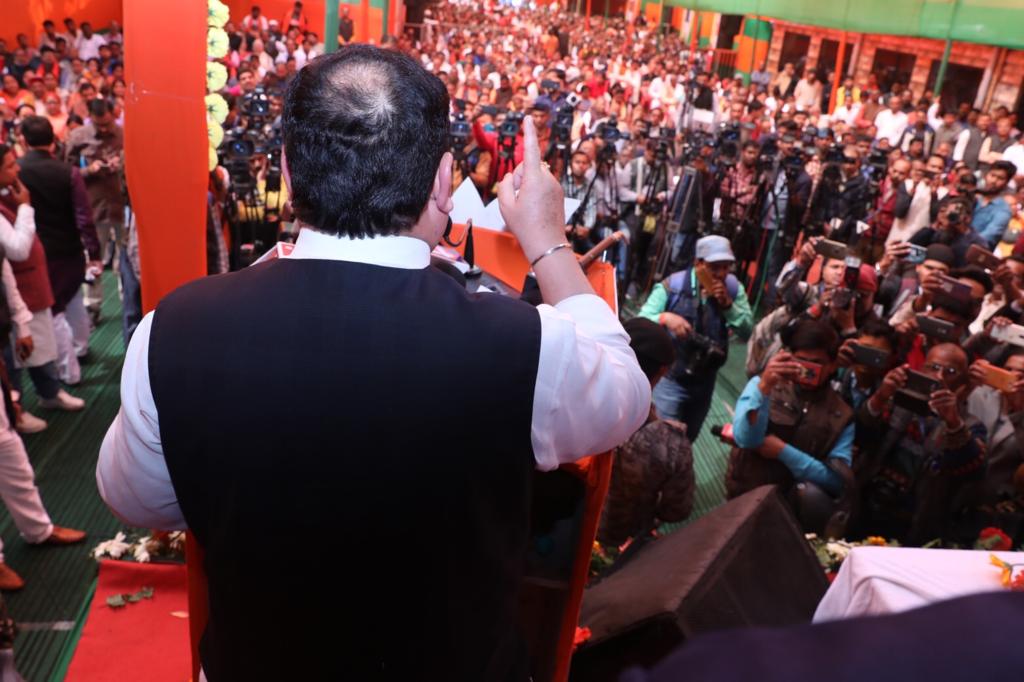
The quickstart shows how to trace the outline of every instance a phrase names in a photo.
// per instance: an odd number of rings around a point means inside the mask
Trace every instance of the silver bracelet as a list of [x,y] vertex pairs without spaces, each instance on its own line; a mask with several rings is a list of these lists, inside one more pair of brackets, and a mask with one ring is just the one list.
[[530,268],[533,269],[536,264],[546,257],[564,248],[572,248],[571,244],[567,242],[563,242],[552,247],[539,256],[530,263]]

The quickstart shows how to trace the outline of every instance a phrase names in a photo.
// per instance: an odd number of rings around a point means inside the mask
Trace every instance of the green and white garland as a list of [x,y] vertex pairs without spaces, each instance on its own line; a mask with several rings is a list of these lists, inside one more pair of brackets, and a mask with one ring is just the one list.
[[223,124],[228,112],[227,101],[218,93],[226,84],[228,76],[227,67],[216,61],[227,55],[229,48],[228,36],[223,27],[229,19],[229,7],[219,0],[208,0],[208,16],[206,84],[207,94],[205,98],[209,145],[209,153],[208,170],[212,172],[218,164],[217,150],[224,138]]

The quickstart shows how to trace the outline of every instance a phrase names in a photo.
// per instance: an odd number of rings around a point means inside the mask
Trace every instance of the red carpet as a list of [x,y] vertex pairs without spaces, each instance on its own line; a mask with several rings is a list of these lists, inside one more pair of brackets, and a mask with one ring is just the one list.
[[[70,681],[91,682],[142,680],[149,682],[187,682],[190,678],[190,651],[187,612],[187,574],[185,565],[167,564],[144,564],[116,561],[102,561],[96,593],[66,679]],[[143,599],[120,608],[112,608],[106,604],[106,598],[121,593],[135,594],[145,587],[153,587],[152,599]]]

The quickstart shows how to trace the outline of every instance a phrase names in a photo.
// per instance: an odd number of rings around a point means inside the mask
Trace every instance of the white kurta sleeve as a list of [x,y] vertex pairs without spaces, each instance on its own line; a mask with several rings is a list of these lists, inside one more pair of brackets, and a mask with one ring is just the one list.
[[587,294],[569,297],[555,306],[543,305],[538,307],[541,321],[541,345],[532,416],[532,443],[538,469],[548,470],[591,454],[604,452],[624,442],[642,425],[648,416],[651,402],[650,383],[640,368],[629,344],[629,337],[608,305],[596,295]]
[[121,407],[102,442],[96,473],[97,483],[101,497],[118,517],[131,525],[164,530],[178,530],[186,527],[182,512],[178,504],[162,449],[157,412],[151,390],[148,369],[148,351],[153,312],[143,318],[133,335],[124,362],[121,386]]

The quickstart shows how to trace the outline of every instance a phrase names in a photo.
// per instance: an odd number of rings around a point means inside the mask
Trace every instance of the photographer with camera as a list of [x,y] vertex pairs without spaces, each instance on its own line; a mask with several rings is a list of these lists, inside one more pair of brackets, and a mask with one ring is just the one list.
[[[456,102],[456,111],[453,115],[451,123],[451,149],[454,159],[453,186],[458,188],[467,177],[474,185],[485,202],[490,198],[492,188],[489,184],[492,174],[493,157],[491,153],[481,148],[472,134],[472,127],[467,119],[463,108],[459,108]],[[489,123],[486,113],[478,117],[483,121],[482,125],[486,127]]]
[[[946,244],[934,243],[925,248],[902,242],[893,242],[887,246],[885,254],[876,267],[883,275],[877,298],[882,303],[883,317],[893,324],[897,324],[909,318],[915,302],[927,293],[924,286],[927,281],[929,290],[934,290],[937,286],[937,276],[948,274],[955,261],[955,257],[951,248]],[[926,305],[927,300],[920,304],[922,311]],[[908,260],[912,255],[914,260]]]
[[598,197],[602,188],[595,188],[597,177],[596,170],[592,169],[590,157],[584,152],[577,150],[571,156],[570,171],[562,180],[561,185],[566,198],[579,200],[581,204],[568,221],[573,231],[571,237],[577,253],[584,253],[593,245],[590,236],[591,231],[595,226],[598,208]]
[[737,402],[732,431],[735,444],[731,452],[725,481],[728,498],[734,498],[761,485],[776,484],[790,501],[805,532],[821,533],[837,508],[836,501],[852,483],[853,410],[829,384],[836,367],[839,338],[832,325],[824,321],[803,318],[786,327],[782,333],[784,349],[774,355],[761,374],[750,379]]
[[751,218],[752,211],[756,200],[759,181],[759,175],[757,162],[760,154],[760,145],[753,141],[746,141],[742,146],[738,161],[727,170],[719,188],[719,195],[721,199],[721,220],[732,225],[733,229]]
[[850,145],[843,147],[836,145],[827,152],[822,167],[820,180],[816,186],[810,202],[809,215],[811,225],[824,231],[830,239],[849,244],[857,238],[857,222],[866,219],[869,200],[869,184],[861,170],[861,155],[856,146]]
[[[492,187],[505,173],[510,172],[522,162],[524,150],[523,114],[516,112],[506,112],[494,131],[486,129],[481,119],[484,113],[482,106],[474,115],[472,130],[476,143],[481,150],[490,154],[492,159],[491,176],[488,182],[488,187]],[[527,114],[533,119],[542,153],[549,149],[550,133],[549,125],[551,110],[547,103],[536,102]],[[560,156],[547,160],[555,177],[561,177],[563,165]]]
[[[878,284],[876,274],[873,268],[848,255],[848,250],[838,243],[815,237],[804,243],[794,258],[786,265],[776,281],[776,285],[782,304],[758,322],[748,343],[746,369],[748,377],[760,374],[769,360],[782,346],[781,331],[796,318],[805,317],[830,321],[841,338],[849,338],[866,322],[874,317],[874,299]],[[805,280],[819,254],[822,260],[819,282],[812,285]]]
[[954,251],[954,267],[960,267],[966,264],[966,254],[972,244],[988,250],[988,242],[974,230],[971,224],[973,206],[970,198],[963,196],[948,196],[940,202],[936,219],[932,226],[922,228],[909,239],[910,244],[926,247],[934,243],[946,244]]
[[735,259],[728,241],[724,237],[712,235],[698,239],[696,246],[696,262],[693,267],[674,273],[655,286],[638,315],[660,324],[672,334],[676,350],[676,360],[668,374],[655,386],[653,397],[659,415],[664,419],[674,419],[686,424],[688,437],[695,442],[708,412],[718,371],[725,363],[729,350],[729,329],[743,340],[748,336],[753,325],[753,316],[744,290],[731,272]]
[[658,143],[654,140],[639,138],[634,144],[643,144],[643,154],[628,163],[628,171],[616,173],[621,211],[631,232],[630,245],[632,245],[628,278],[632,295],[636,295],[635,289],[642,288],[646,276],[649,257],[648,251],[655,236],[658,222],[668,192],[668,177],[663,165],[657,162]]
[[837,364],[839,368],[838,391],[845,402],[856,410],[878,389],[886,373],[898,362],[898,339],[893,328],[889,324],[877,319],[870,319],[860,328],[857,336],[846,340],[840,347],[837,356]]
[[869,438],[870,444],[860,450],[865,456],[858,466],[858,479],[865,481],[861,530],[865,533],[897,538],[903,543],[918,544],[944,535],[952,513],[956,490],[964,483],[982,477],[985,461],[986,427],[968,414],[966,403],[969,390],[967,353],[955,343],[940,343],[930,348],[920,371],[914,371],[907,363],[888,372],[878,389],[857,411],[858,426]]
[[810,175],[806,172],[803,154],[795,146],[795,139],[790,128],[783,128],[783,134],[777,139],[778,157],[776,162],[774,184],[770,186],[762,210],[762,228],[769,231],[766,236],[768,251],[757,280],[767,284],[767,301],[774,303],[776,296],[776,281],[786,261],[792,256],[797,240],[803,230],[802,220],[810,198],[812,183]]

